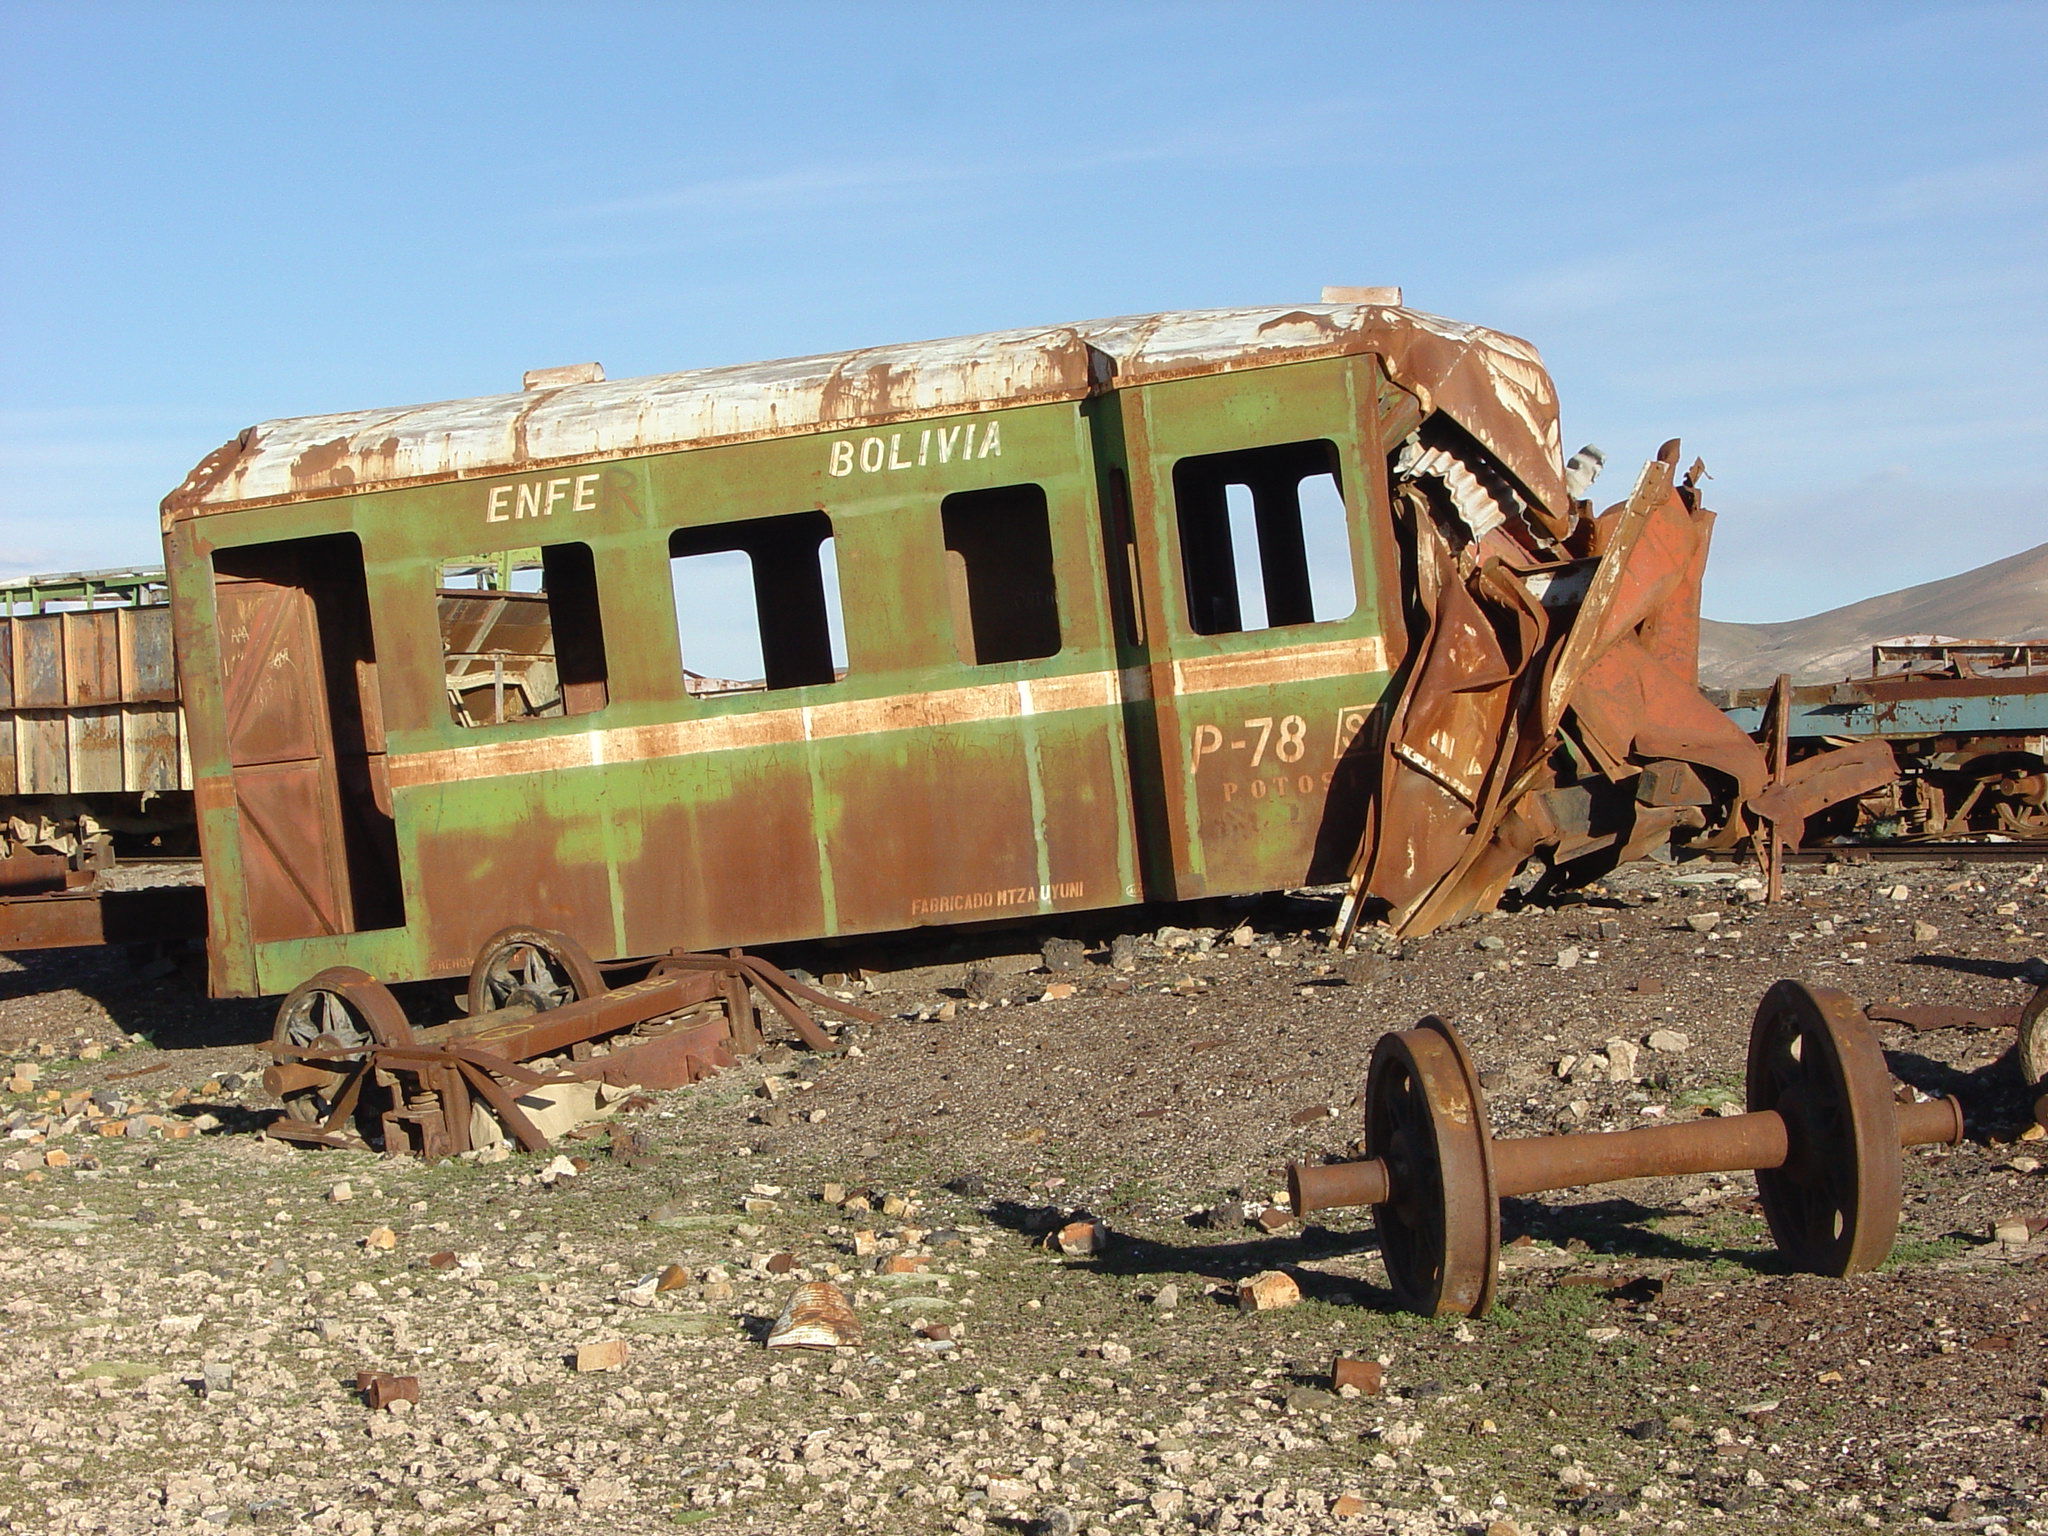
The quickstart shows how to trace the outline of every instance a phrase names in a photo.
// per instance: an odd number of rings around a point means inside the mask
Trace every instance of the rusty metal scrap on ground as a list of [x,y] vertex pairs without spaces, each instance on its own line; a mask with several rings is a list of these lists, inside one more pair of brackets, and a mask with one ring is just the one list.
[[511,1141],[528,1152],[541,1150],[563,1132],[616,1106],[633,1090],[683,1087],[760,1050],[764,1040],[756,994],[814,1051],[837,1049],[804,1004],[872,1023],[877,1016],[804,986],[763,960],[734,951],[725,955],[672,954],[655,959],[640,980],[612,989],[576,941],[550,930],[515,927],[488,943],[470,978],[467,1018],[414,1030],[392,992],[358,969],[334,966],[288,994],[278,1012],[265,1084],[286,1106],[268,1134],[309,1145],[367,1146],[439,1159]]
[[1865,1006],[1864,1015],[1875,1025],[1898,1025],[1916,1032],[1928,1032],[1951,1029],[1976,1030],[1995,1030],[2015,1028],[2021,1022],[2021,1006],[1988,1006],[1872,1003]]
[[1700,501],[1700,463],[1678,479],[1676,440],[1645,466],[1628,501],[1596,517],[1581,499],[1562,517],[1516,496],[1483,496],[1421,462],[1396,463],[1396,531],[1412,563],[1413,642],[1383,737],[1371,820],[1353,865],[1340,935],[1348,938],[1375,903],[1395,932],[1422,933],[1495,905],[1518,869],[1539,855],[1565,880],[1589,878],[1687,831],[1711,848],[1729,848],[1767,824],[1794,847],[1809,814],[1893,779],[1891,750],[1878,740],[1818,753],[1777,771],[1763,749],[1700,694],[1697,671],[1700,588],[1714,515]]

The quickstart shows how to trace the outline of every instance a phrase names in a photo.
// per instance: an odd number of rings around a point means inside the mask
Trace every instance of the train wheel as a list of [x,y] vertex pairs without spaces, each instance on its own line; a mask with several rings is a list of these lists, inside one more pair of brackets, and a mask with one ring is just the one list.
[[1752,1029],[1747,1072],[1748,1108],[1781,1111],[1789,1126],[1790,1154],[1783,1168],[1757,1170],[1758,1191],[1765,1217],[1780,1251],[1801,1271],[1839,1277],[1873,1270],[1891,1252],[1902,1198],[1902,1162],[1892,1083],[1880,1045],[1853,1002],[1839,991],[1788,980],[1776,983],[1761,1001]]
[[1492,1170],[1490,1137],[1475,1071],[1454,1031],[1432,1016],[1410,1030],[1383,1035],[1375,1046],[1367,1081],[1365,1152],[1386,1160],[1394,1190],[1387,1202],[1374,1206],[1375,1224],[1392,1289],[1399,1306],[1428,1315],[1483,1316],[1494,1298],[1500,1245],[1499,1203]]
[[273,1030],[271,1054],[281,1069],[296,1066],[299,1070],[287,1073],[280,1097],[289,1118],[313,1124],[325,1120],[333,1108],[334,1095],[349,1073],[327,1061],[307,1062],[301,1058],[306,1050],[343,1055],[358,1061],[375,1046],[409,1045],[414,1037],[403,1011],[389,990],[362,970],[346,966],[324,969],[289,993],[280,1005]]
[[2038,1091],[2048,1088],[2048,985],[2043,985],[2023,1010],[2018,1036],[2017,1053],[2022,1074],[2030,1087]]
[[520,1003],[541,1012],[598,996],[608,990],[596,963],[578,942],[561,932],[528,926],[512,926],[502,930],[484,943],[470,974],[467,995],[469,1017]]

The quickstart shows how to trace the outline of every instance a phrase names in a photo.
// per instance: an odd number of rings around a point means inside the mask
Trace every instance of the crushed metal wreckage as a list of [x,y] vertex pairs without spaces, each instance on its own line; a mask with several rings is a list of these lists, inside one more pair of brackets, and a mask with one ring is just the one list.
[[1476,1070],[1456,1029],[1436,1017],[1380,1038],[1373,1052],[1365,1093],[1364,1159],[1289,1169],[1290,1202],[1297,1217],[1328,1209],[1371,1205],[1392,1289],[1400,1305],[1429,1315],[1483,1315],[1494,1299],[1501,1242],[1500,1201],[1504,1198],[1641,1177],[1753,1170],[1771,1234],[1790,1264],[1805,1271],[1838,1277],[1874,1269],[1891,1251],[1900,1216],[1903,1147],[1959,1144],[1965,1132],[1961,1109],[1952,1097],[1910,1101],[1896,1094],[1878,1042],[1854,1001],[1838,991],[1786,980],[1768,990],[1754,1018],[1748,1053],[1746,1114],[1645,1129],[1493,1140]]
[[1676,439],[1645,466],[1628,500],[1596,516],[1579,497],[1560,516],[1499,481],[1474,478],[1451,453],[1406,452],[1395,462],[1395,520],[1414,567],[1405,584],[1417,636],[1387,719],[1369,822],[1351,869],[1341,936],[1378,914],[1399,934],[1419,934],[1495,906],[1518,870],[1540,856],[1557,883],[1581,883],[1687,833],[1706,849],[1729,849],[1765,830],[1796,848],[1808,816],[1894,780],[1892,749],[1879,739],[1818,751],[1793,764],[1776,759],[1702,695],[1698,683],[1700,591],[1714,515],[1702,505],[1699,460],[1680,478]]

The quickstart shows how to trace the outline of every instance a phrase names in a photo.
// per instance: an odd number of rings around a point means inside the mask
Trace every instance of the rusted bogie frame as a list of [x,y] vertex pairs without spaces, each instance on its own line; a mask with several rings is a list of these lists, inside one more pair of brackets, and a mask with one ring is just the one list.
[[[338,966],[308,980],[281,1004],[264,1083],[287,1107],[270,1134],[311,1145],[360,1146],[365,1096],[374,1093],[389,1105],[380,1114],[384,1149],[441,1158],[471,1150],[472,1107],[480,1102],[523,1150],[540,1151],[550,1140],[519,1101],[536,1090],[579,1082],[658,1089],[686,1085],[759,1050],[764,1040],[754,994],[758,992],[812,1050],[837,1048],[802,1005],[807,1003],[871,1022],[876,1016],[803,986],[764,960],[735,951],[722,955],[672,954],[655,959],[642,980],[612,989],[576,942],[550,930],[514,927],[487,941],[469,980],[470,1017],[415,1030],[388,989],[360,971]],[[571,1060],[543,1069],[530,1064],[566,1054]],[[479,1007],[495,996],[512,999],[495,1007]]]
[[1850,999],[1838,992],[1786,980],[1767,992],[1751,1029],[1747,1114],[1637,1130],[1492,1141],[1473,1063],[1455,1029],[1437,1018],[1381,1039],[1375,1049],[1365,1094],[1367,1158],[1352,1162],[1289,1168],[1294,1213],[1372,1205],[1392,1288],[1401,1304],[1423,1312],[1480,1315],[1490,1306],[1497,1277],[1500,1199],[1639,1177],[1753,1170],[1772,1235],[1793,1264],[1813,1272],[1844,1276],[1874,1267],[1890,1251],[1899,1215],[1903,1147],[1960,1142],[1965,1129],[1953,1099],[1898,1103],[1878,1044]]

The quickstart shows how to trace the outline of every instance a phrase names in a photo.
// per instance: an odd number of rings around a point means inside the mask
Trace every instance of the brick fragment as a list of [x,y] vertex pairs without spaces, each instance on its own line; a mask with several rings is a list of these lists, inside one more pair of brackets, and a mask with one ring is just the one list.
[[1302,1298],[1298,1285],[1291,1276],[1281,1271],[1267,1271],[1238,1284],[1237,1295],[1239,1309],[1247,1312],[1282,1309],[1298,1304]]
[[630,1353],[628,1342],[618,1337],[579,1345],[575,1354],[574,1369],[581,1373],[614,1370],[624,1365]]
[[1378,1361],[1340,1355],[1334,1361],[1332,1371],[1332,1387],[1341,1393],[1348,1389],[1354,1390],[1364,1395],[1378,1395],[1385,1387],[1385,1369]]

